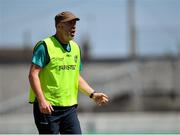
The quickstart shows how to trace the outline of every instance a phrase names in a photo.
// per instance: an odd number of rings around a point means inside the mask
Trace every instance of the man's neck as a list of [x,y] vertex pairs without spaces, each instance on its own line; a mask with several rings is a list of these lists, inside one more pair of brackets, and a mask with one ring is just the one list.
[[65,40],[60,34],[56,33],[55,35],[59,41],[63,44],[68,44],[67,40],[66,42]]

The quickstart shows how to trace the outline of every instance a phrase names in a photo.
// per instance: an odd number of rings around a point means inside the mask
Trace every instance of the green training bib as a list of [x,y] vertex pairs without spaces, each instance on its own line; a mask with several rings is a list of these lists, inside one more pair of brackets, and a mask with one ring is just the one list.
[[[44,95],[46,99],[51,105],[56,106],[71,106],[77,104],[78,88],[79,75],[80,59],[80,52],[79,47],[75,42],[71,40],[69,43],[71,48],[70,52],[65,51],[60,43],[53,37],[51,37],[44,39],[44,40],[47,46],[47,50],[50,57],[50,61],[42,70],[39,75],[42,90]],[[34,102],[36,96],[35,95],[32,89],[30,87],[29,102]]]

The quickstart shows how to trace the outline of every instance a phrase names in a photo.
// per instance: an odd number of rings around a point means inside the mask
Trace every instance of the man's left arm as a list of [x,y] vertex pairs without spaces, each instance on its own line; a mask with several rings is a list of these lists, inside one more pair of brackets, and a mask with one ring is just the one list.
[[99,92],[97,92],[92,88],[91,87],[83,78],[80,74],[79,77],[79,87],[80,91],[86,95],[91,98],[99,105],[103,105],[107,103],[108,101],[108,96],[106,94]]

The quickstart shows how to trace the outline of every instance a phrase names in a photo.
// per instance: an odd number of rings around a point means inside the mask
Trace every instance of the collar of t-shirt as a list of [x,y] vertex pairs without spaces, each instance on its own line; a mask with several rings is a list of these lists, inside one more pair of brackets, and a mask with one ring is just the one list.
[[71,50],[71,48],[69,44],[65,44],[61,43],[59,39],[58,39],[56,35],[53,35],[53,36],[60,44],[61,46],[62,44],[62,48],[63,47],[65,51],[70,52]]

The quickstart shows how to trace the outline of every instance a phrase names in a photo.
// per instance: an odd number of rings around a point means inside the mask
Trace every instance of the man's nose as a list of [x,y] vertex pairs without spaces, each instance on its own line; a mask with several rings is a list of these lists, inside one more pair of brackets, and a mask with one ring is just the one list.
[[75,24],[73,27],[72,25],[72,29],[76,29],[76,28]]

